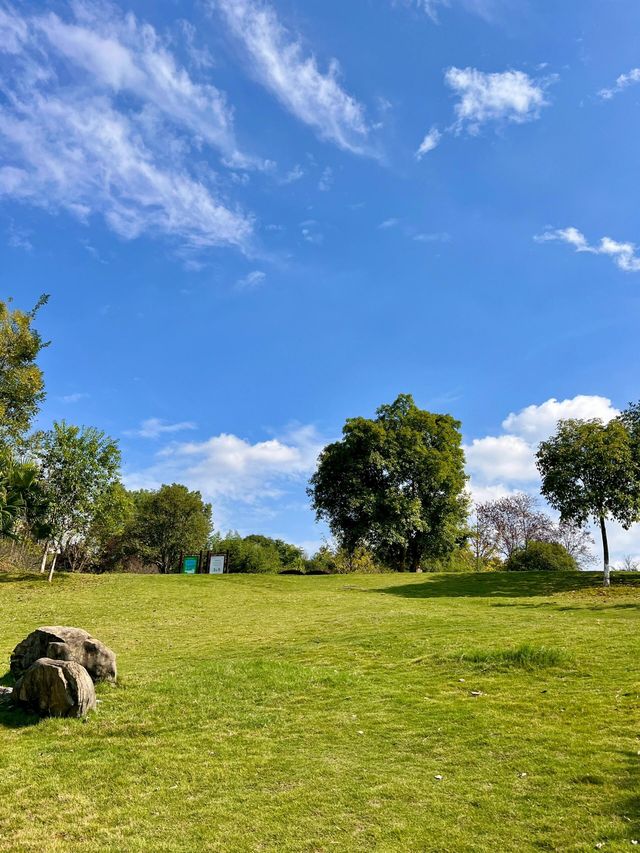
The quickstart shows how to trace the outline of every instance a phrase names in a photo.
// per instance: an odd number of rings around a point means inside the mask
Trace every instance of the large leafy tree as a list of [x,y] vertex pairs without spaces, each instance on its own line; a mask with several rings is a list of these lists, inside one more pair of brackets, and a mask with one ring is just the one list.
[[15,444],[29,428],[40,403],[44,397],[44,384],[42,372],[36,362],[37,356],[46,344],[33,325],[37,312],[48,300],[48,296],[42,295],[32,310],[27,312],[12,308],[11,301],[0,301],[0,439],[5,443]]
[[74,426],[63,421],[54,423],[53,429],[39,436],[39,453],[48,504],[48,520],[54,552],[49,578],[53,575],[57,554],[62,551],[71,569],[80,570],[85,567],[87,559],[87,540],[99,514],[104,511],[104,496],[111,490],[118,479],[120,463],[120,452],[116,442],[96,428]]
[[379,407],[376,419],[352,418],[344,426],[342,439],[327,446],[320,455],[318,467],[310,482],[309,493],[318,519],[327,521],[339,544],[352,554],[359,545],[367,546],[382,562],[401,569],[419,570],[426,559],[447,556],[460,539],[467,512],[467,500],[464,490],[466,480],[459,422],[448,415],[434,414],[418,408],[410,395],[400,395],[393,403]]
[[166,573],[178,568],[180,553],[198,552],[206,547],[212,529],[212,509],[210,504],[204,502],[200,493],[180,484],[162,485],[157,491],[140,491],[133,493],[135,505],[135,517],[130,534],[130,546],[133,552],[157,566],[161,573]]
[[606,424],[596,420],[573,420],[560,421],[556,434],[540,445],[537,455],[537,463],[542,479],[542,493],[553,507],[559,511],[562,521],[583,525],[590,519],[599,525],[602,539],[604,570],[603,574],[604,584],[608,586],[610,582],[609,552],[606,525],[607,519],[613,519],[627,529],[640,518],[640,479],[637,458],[634,452],[632,436],[622,419],[615,419]]

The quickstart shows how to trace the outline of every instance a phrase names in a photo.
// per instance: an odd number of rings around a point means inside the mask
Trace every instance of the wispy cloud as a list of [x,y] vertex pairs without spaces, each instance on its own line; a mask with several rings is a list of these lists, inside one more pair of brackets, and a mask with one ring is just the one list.
[[236,283],[236,288],[240,290],[247,290],[256,288],[263,284],[266,279],[266,275],[263,271],[255,270],[250,272],[245,276],[239,279]]
[[426,135],[420,145],[416,153],[416,157],[419,161],[423,156],[432,151],[437,147],[441,140],[442,134],[437,128],[433,127]]
[[300,223],[301,232],[302,236],[305,241],[314,245],[321,245],[324,241],[324,236],[319,229],[319,223],[315,220],[309,219]]
[[540,243],[558,241],[566,243],[574,248],[576,252],[609,256],[614,262],[618,268],[626,272],[640,272],[640,258],[637,254],[637,248],[635,244],[628,242],[619,242],[608,237],[603,237],[598,244],[594,245],[589,243],[583,233],[573,226],[569,228],[548,230],[541,234],[534,237],[535,241]]
[[212,5],[218,8],[234,36],[241,42],[250,60],[250,69],[262,84],[277,97],[284,107],[304,123],[312,127],[320,137],[332,142],[341,148],[359,154],[372,153],[367,141],[369,132],[363,106],[342,87],[339,77],[339,64],[332,59],[326,72],[321,71],[315,57],[306,51],[299,37],[289,32],[280,22],[273,8],[268,4],[254,0],[212,0]]
[[7,243],[11,248],[29,251],[33,250],[33,245],[30,239],[31,235],[29,231],[20,227],[15,225],[15,223],[10,222],[6,230]]
[[603,99],[608,100],[612,98],[629,87],[640,82],[640,68],[633,68],[628,72],[620,75],[617,79],[613,87],[601,89],[598,94]]
[[305,175],[305,171],[300,164],[295,164],[286,174],[279,182],[283,184],[288,184],[296,182],[301,179]]
[[71,404],[78,402],[83,399],[88,398],[89,394],[82,392],[76,392],[66,395],[64,395],[60,398],[64,403]]
[[334,178],[333,171],[331,167],[327,166],[323,171],[320,177],[318,184],[318,189],[323,192],[326,192],[330,190],[333,184]]
[[154,439],[167,434],[171,434],[183,431],[196,429],[196,424],[192,422],[188,421],[173,423],[167,423],[165,420],[157,418],[150,418],[141,422],[140,426],[136,429],[132,430],[127,430],[123,433],[128,436]]
[[378,225],[378,229],[384,230],[396,227],[400,222],[399,218],[392,217],[385,220]]
[[439,13],[442,9],[459,6],[469,12],[476,15],[489,22],[494,21],[513,6],[512,0],[401,0],[407,6],[412,6],[423,12],[435,22],[439,23]]
[[[152,27],[138,23],[133,15],[119,16],[112,8],[80,1],[73,3],[74,21],[68,24],[54,14],[26,17],[9,8],[0,17],[1,32],[11,34],[2,43],[13,55],[1,68],[0,89],[5,99],[0,108],[0,194],[50,210],[63,209],[83,221],[100,214],[112,230],[128,240],[145,233],[172,237],[193,248],[227,245],[245,248],[253,232],[251,217],[222,199],[213,175],[194,177],[189,170],[192,147],[207,143],[217,148],[229,162],[244,162],[234,143],[231,119],[222,95],[210,84],[196,84],[163,46]],[[64,76],[57,71],[61,58],[67,63]]]
[[469,67],[463,69],[452,67],[445,72],[445,83],[460,97],[455,107],[456,119],[455,129],[459,131],[465,129],[471,133],[477,133],[482,125],[488,122],[501,122],[524,123],[538,118],[542,108],[548,105],[545,92],[545,88],[549,81],[535,81],[522,71],[509,70],[504,72],[488,73]]

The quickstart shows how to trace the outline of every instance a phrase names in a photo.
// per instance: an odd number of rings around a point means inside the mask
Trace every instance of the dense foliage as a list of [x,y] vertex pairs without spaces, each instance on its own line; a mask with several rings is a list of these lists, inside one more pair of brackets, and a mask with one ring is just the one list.
[[576,560],[572,557],[562,545],[556,542],[531,541],[527,547],[514,550],[505,562],[504,567],[505,571],[577,571],[578,567]]
[[400,569],[418,570],[431,558],[445,558],[459,543],[466,519],[467,501],[464,490],[466,480],[459,422],[448,415],[433,414],[418,408],[410,395],[400,395],[393,404],[379,407],[376,419],[352,418],[345,423],[342,439],[327,446],[320,455],[317,471],[311,479],[309,493],[318,519],[326,521],[341,546],[352,554],[359,545],[365,546],[382,562]]
[[11,308],[11,301],[0,301],[0,442],[15,444],[28,430],[41,402],[44,398],[44,382],[42,372],[36,362],[37,356],[46,344],[33,325],[37,312],[49,299],[44,294],[31,311],[25,312]]

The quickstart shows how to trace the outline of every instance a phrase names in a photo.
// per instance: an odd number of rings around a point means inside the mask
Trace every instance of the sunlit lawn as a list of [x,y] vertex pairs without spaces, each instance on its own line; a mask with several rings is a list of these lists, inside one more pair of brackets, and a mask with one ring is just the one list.
[[73,624],[87,629],[116,650],[121,677],[118,687],[99,686],[99,710],[86,721],[36,720],[15,711],[0,710],[0,849],[15,851],[470,851],[583,850],[630,850],[640,837],[640,588],[633,577],[605,592],[596,576],[484,575],[399,575],[314,577],[58,576],[53,585],[0,573],[0,655],[6,664],[13,645],[39,624]]

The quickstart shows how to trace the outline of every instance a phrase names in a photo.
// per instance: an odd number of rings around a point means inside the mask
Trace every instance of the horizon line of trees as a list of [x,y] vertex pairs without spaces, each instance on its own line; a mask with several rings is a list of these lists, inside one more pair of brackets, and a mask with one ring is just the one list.
[[640,402],[605,424],[597,420],[561,420],[554,435],[540,444],[537,455],[542,494],[559,515],[559,523],[539,509],[535,497],[521,493],[471,506],[459,420],[419,409],[410,395],[400,394],[393,403],[380,406],[374,418],[349,418],[344,425],[342,438],[324,447],[307,490],[318,520],[328,523],[335,545],[325,544],[310,558],[298,546],[257,534],[215,533],[212,524],[212,509],[199,492],[173,482],[152,490],[127,490],[121,480],[121,456],[117,441],[98,429],[56,421],[49,430],[31,432],[31,424],[44,398],[44,378],[36,359],[47,345],[33,325],[49,298],[44,294],[30,312],[14,309],[10,301],[0,303],[0,541],[41,553],[40,569],[52,578],[56,568],[74,571],[103,571],[150,567],[164,573],[177,570],[180,554],[208,549],[227,552],[231,572],[308,572],[466,570],[576,569],[590,564],[593,540],[585,525],[596,522],[602,537],[604,582],[608,585],[610,572],[607,522],[614,519],[627,529],[640,519]]

